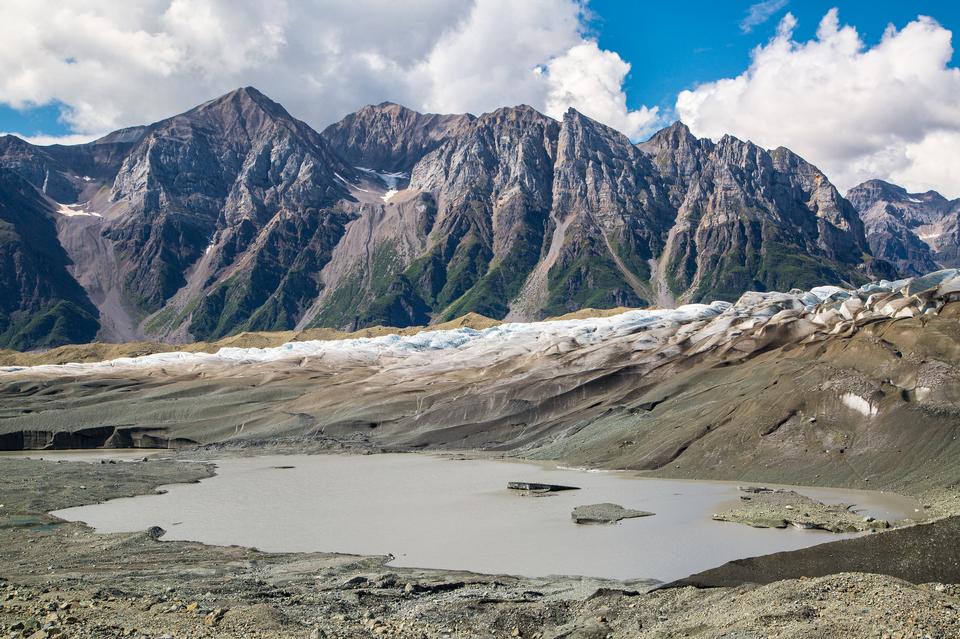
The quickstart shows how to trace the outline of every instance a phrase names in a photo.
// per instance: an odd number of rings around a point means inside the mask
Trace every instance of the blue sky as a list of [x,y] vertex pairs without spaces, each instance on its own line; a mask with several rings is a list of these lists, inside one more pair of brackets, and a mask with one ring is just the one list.
[[717,139],[726,133],[768,148],[786,146],[821,168],[841,191],[870,178],[888,179],[915,191],[933,189],[960,198],[960,73],[953,35],[960,31],[960,1],[922,0],[913,2],[792,0],[647,2],[622,0],[127,0],[84,0],[3,0],[0,4],[0,132],[14,132],[39,143],[87,141],[121,127],[156,122],[241,86],[255,86],[318,130],[366,104],[394,101],[424,112],[481,114],[503,106],[527,104],[556,119],[570,107],[639,141],[679,117],[699,136]]
[[[889,23],[899,28],[922,14],[929,15],[955,33],[960,27],[960,3],[943,0],[900,2],[893,0],[845,2],[812,0],[774,2],[773,6],[783,4],[766,21],[745,32],[741,25],[750,7],[759,3],[718,1],[631,2],[622,0],[593,0],[589,3],[590,17],[586,31],[599,42],[600,48],[615,51],[633,67],[624,84],[628,107],[657,106],[664,111],[671,111],[678,92],[704,82],[737,75],[749,65],[752,48],[769,40],[774,34],[779,20],[789,11],[798,19],[797,40],[805,40],[813,36],[820,18],[832,7],[839,7],[841,21],[856,26],[867,44],[876,43]],[[0,103],[0,131],[29,135],[64,136],[75,130],[60,117],[63,103],[54,100],[44,105],[17,109]],[[958,57],[954,52],[954,65]]]
[[[616,51],[633,67],[625,83],[628,104],[632,109],[644,105],[671,108],[678,92],[700,83],[737,75],[748,66],[752,49],[773,37],[779,20],[789,11],[799,20],[795,35],[801,41],[813,37],[820,19],[833,7],[838,7],[841,21],[855,25],[868,46],[878,41],[889,23],[900,29],[921,14],[930,16],[955,33],[960,32],[960,1],[909,1],[883,0],[847,2],[812,0],[795,0],[787,2],[766,21],[745,32],[740,25],[753,3],[721,1],[625,2],[621,0],[593,0],[589,5],[594,17],[589,24],[602,48]],[[957,64],[958,54],[954,51],[953,64]]]
[[8,105],[0,105],[0,131],[15,133],[27,136],[45,135],[60,136],[71,133],[71,127],[60,119],[61,111],[61,105],[58,101],[48,104],[31,108],[15,109]]

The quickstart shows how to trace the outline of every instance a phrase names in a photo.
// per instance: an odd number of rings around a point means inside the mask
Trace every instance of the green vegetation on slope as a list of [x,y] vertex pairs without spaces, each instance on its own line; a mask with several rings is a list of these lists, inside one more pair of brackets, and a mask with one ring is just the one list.
[[191,318],[190,332],[199,339],[209,340],[244,331],[274,331],[292,329],[304,310],[319,294],[317,274],[329,260],[332,251],[342,236],[350,216],[339,210],[318,211],[311,210],[302,216],[284,216],[267,230],[251,263],[228,278],[201,299]]
[[527,211],[524,222],[520,227],[521,230],[502,259],[493,263],[489,269],[468,291],[442,311],[440,316],[444,321],[472,312],[495,318],[503,318],[509,311],[509,303],[520,291],[527,277],[538,261],[544,230],[537,225],[537,219],[543,217]]
[[326,300],[323,309],[311,325],[315,327],[327,327],[352,330],[359,327],[377,325],[408,326],[429,322],[429,309],[402,272],[402,262],[394,245],[386,242],[376,246],[370,257],[368,273],[359,267],[342,279]]
[[592,308],[603,309],[621,306],[630,307],[641,307],[647,305],[647,301],[640,298],[624,279],[622,272],[608,255],[582,251],[570,264],[556,263],[548,274],[548,297],[544,310],[547,315],[561,315],[582,308]]
[[0,347],[21,350],[52,347],[64,344],[84,342],[92,338],[99,329],[99,323],[96,315],[88,309],[68,300],[58,300],[48,304],[39,310],[31,313],[15,313],[11,315],[0,314]]

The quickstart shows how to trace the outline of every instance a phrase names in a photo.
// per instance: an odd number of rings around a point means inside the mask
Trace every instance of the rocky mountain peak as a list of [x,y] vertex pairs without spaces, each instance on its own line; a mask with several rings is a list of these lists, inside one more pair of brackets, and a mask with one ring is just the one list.
[[603,149],[616,155],[631,154],[635,152],[634,148],[628,137],[615,129],[590,118],[571,107],[565,113],[561,122],[559,150],[559,154],[581,151],[589,148],[594,150]]
[[906,189],[902,187],[880,179],[871,179],[855,186],[850,189],[850,193],[863,192],[868,192],[887,195],[907,195]]
[[687,126],[682,121],[678,121],[657,132],[648,140],[637,145],[638,149],[650,156],[659,171],[672,180],[684,177],[688,178],[699,171],[707,153],[713,147],[713,143],[707,139],[701,140],[695,137]]
[[502,107],[491,112],[483,114],[477,118],[478,121],[488,123],[517,123],[524,124],[541,123],[549,121],[556,122],[551,118],[544,115],[529,105],[522,104],[511,107]]
[[858,212],[865,225],[867,239],[874,254],[894,263],[901,274],[920,275],[942,266],[953,267],[960,264],[960,200],[949,201],[936,191],[912,194],[900,186],[876,179],[867,181],[850,189],[846,196]]
[[573,107],[569,107],[564,113],[561,119],[561,123],[566,127],[572,127],[589,128],[599,123],[578,111]]
[[381,171],[409,173],[417,162],[448,138],[464,131],[476,118],[470,114],[454,115],[423,114],[393,102],[384,102],[377,105],[367,105],[324,129],[322,135],[339,156],[351,164]]
[[668,148],[674,149],[686,146],[687,147],[697,144],[700,141],[693,135],[688,126],[681,121],[677,121],[653,134],[647,141],[637,145],[641,148],[649,150],[656,150]]
[[110,133],[90,143],[95,145],[114,144],[135,143],[141,139],[149,127],[145,125],[141,125],[124,128]]
[[0,136],[0,148],[6,149],[19,147],[25,148],[33,145],[31,145],[21,138],[12,134],[7,134]]
[[234,105],[241,109],[259,108],[277,117],[291,117],[284,107],[271,99],[254,87],[246,86],[234,90],[199,106],[194,110],[202,110],[221,107],[228,104]]
[[295,119],[280,104],[275,102],[253,87],[242,87],[171,118],[150,126],[151,131],[161,131],[163,135],[199,128],[212,131],[227,140],[251,139],[262,133],[265,128],[279,125],[299,130],[302,134],[313,134],[312,129]]
[[847,199],[851,201],[858,210],[866,210],[878,202],[909,204],[921,204],[938,209],[949,207],[951,203],[939,193],[933,190],[922,193],[910,193],[903,187],[878,179],[873,179],[862,183],[850,189],[846,195]]
[[243,87],[158,123],[118,131],[88,145],[38,148],[16,139],[0,138],[0,162],[57,203],[42,213],[54,220],[72,263],[69,268],[103,317],[127,338],[210,339],[245,330],[426,324],[476,312],[492,317],[529,320],[580,309],[734,299],[747,290],[786,290],[835,282],[860,283],[869,254],[859,216],[819,170],[785,148],[769,150],[727,135],[718,142],[697,138],[683,122],[675,122],[641,144],[572,108],[557,121],[522,103],[476,116],[421,113],[392,101],[365,106],[318,133],[253,87]]
[[[269,232],[311,234],[334,203],[351,201],[351,184],[357,181],[357,172],[331,152],[321,135],[254,88],[244,87],[150,126],[143,137],[124,158],[113,180],[104,231],[122,262],[120,284],[134,321],[142,321],[168,304],[198,303],[198,295],[230,266],[238,282],[244,280],[235,270],[245,267],[248,278],[257,264],[234,264],[236,257],[262,248]],[[288,264],[295,259],[296,251],[284,251],[281,260]],[[265,287],[254,295],[262,303],[269,294]],[[277,271],[268,278],[272,287],[280,285]],[[204,299],[199,311],[207,311],[210,300]]]

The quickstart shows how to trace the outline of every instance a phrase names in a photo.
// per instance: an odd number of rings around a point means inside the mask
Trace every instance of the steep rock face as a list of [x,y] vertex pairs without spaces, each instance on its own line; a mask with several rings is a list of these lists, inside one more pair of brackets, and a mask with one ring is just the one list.
[[50,204],[33,186],[11,170],[0,168],[0,347],[26,349],[92,340],[98,331],[97,312],[82,288],[68,272],[69,259],[58,241],[54,213]]
[[879,180],[870,180],[854,187],[847,194],[847,198],[858,211],[864,223],[867,239],[874,255],[890,262],[904,275],[919,275],[934,270],[940,266],[960,266],[960,200],[949,201],[934,190],[923,193],[908,193],[904,188]]
[[660,261],[670,290],[685,300],[732,299],[745,290],[785,290],[812,286],[824,282],[861,282],[866,278],[856,269],[870,254],[857,213],[820,171],[785,148],[768,151],[726,135],[717,143],[697,139],[679,122],[639,146],[656,166],[677,216]]
[[100,340],[121,341],[136,339],[135,321],[127,310],[119,277],[119,264],[110,242],[102,236],[104,218],[98,213],[93,215],[89,209],[101,206],[109,194],[110,186],[126,155],[142,137],[146,127],[133,127],[112,133],[91,143],[71,146],[57,145],[38,147],[13,136],[0,137],[0,164],[29,182],[48,199],[48,204],[55,212],[57,234],[69,260],[68,271],[81,285],[98,309],[101,329],[96,336]]
[[12,135],[0,137],[0,165],[16,173],[31,184],[37,185],[45,193],[55,200],[66,203],[75,203],[82,186],[68,174],[68,170],[44,149],[33,145]]
[[552,251],[556,257],[549,265],[542,314],[560,314],[583,307],[639,306],[652,301],[649,261],[660,253],[674,215],[647,158],[622,134],[596,122],[571,109],[564,116],[559,138],[553,190],[554,195],[553,222],[563,228],[562,237],[554,234]]
[[142,135],[145,127],[134,127],[112,133],[91,143],[71,146],[57,145],[42,147],[31,144],[12,135],[0,137],[0,165],[18,174],[56,202],[72,205],[84,198],[88,198],[107,182],[112,180],[125,156]]
[[[236,329],[275,294],[282,298],[272,303],[282,306],[291,303],[289,297],[315,295],[315,287],[285,276],[295,263],[297,250],[311,242],[318,229],[332,230],[336,236],[343,224],[329,219],[328,208],[349,194],[343,184],[354,172],[335,157],[317,133],[252,88],[238,90],[174,118],[152,125],[136,148],[125,159],[115,179],[110,197],[111,208],[117,211],[106,232],[124,262],[123,282],[131,303],[144,314],[158,311],[195,276],[205,280],[193,282],[198,290],[219,281],[202,298],[190,326],[200,336],[213,337]],[[275,318],[284,315],[280,310],[270,310]],[[307,289],[291,293],[285,286]],[[186,306],[197,299],[182,299]],[[166,322],[172,329],[178,322]]]
[[[355,328],[376,319],[406,324],[471,312],[515,320],[535,319],[587,307],[639,306],[652,303],[669,306],[679,301],[735,298],[745,290],[783,290],[829,282],[862,283],[867,273],[893,277],[893,271],[871,258],[859,217],[819,170],[785,149],[769,151],[728,136],[717,143],[697,139],[680,122],[637,146],[623,135],[570,109],[559,125],[526,107],[497,111],[451,128],[447,120],[438,135],[446,139],[412,165],[409,184],[384,201],[386,210],[418,197],[430,228],[400,249],[387,235],[377,242],[377,259],[362,258],[369,267],[365,278],[356,273],[342,284],[335,278],[328,282],[342,291],[321,296],[305,324]],[[369,153],[371,167],[382,174],[401,167],[391,149],[423,148],[423,121],[395,104],[366,108],[327,130],[341,154],[358,159]],[[344,135],[360,122],[352,137]],[[381,313],[386,306],[401,312]]]
[[0,165],[12,169],[61,206],[57,221],[61,242],[74,262],[69,267],[97,305],[103,326],[101,339],[128,340],[145,336],[178,341],[195,337],[217,337],[246,328],[278,330],[292,327],[319,292],[317,275],[340,238],[350,215],[343,210],[358,172],[338,159],[318,133],[249,86],[215,99],[185,113],[149,126],[121,130],[87,145],[36,147],[13,137],[0,138]]
[[501,109],[480,117],[469,134],[452,139],[418,163],[412,172],[410,189],[433,194],[437,202],[437,215],[430,237],[430,249],[413,267],[408,275],[422,296],[447,319],[472,311],[495,317],[503,317],[508,309],[508,303],[519,291],[525,276],[538,261],[552,203],[552,183],[558,131],[557,123],[526,106],[512,109]]
[[476,118],[470,114],[456,115],[422,114],[394,103],[385,102],[378,105],[368,105],[324,129],[322,136],[339,156],[352,165],[373,168],[383,171],[409,173],[417,162],[425,155],[439,146],[447,139],[464,132]]
[[[405,325],[428,322],[433,318],[450,318],[472,311],[501,318],[539,256],[551,203],[552,170],[558,127],[557,123],[528,107],[505,108],[472,120],[459,134],[445,141],[415,164],[405,189],[387,191],[383,196],[367,201],[357,225],[368,242],[365,249],[341,254],[324,275],[327,290],[306,320],[306,324],[350,329],[376,322]],[[399,218],[402,228],[384,234],[368,229],[374,217],[383,220],[375,226],[393,229]]]
[[421,114],[391,103],[365,107],[319,134],[253,88],[244,88],[156,124],[119,131],[88,145],[36,147],[13,137],[0,138],[0,163],[35,186],[55,214],[57,233],[70,263],[66,266],[99,310],[102,340],[161,339],[167,341],[209,340],[245,330],[277,330],[318,326],[353,329],[376,324],[402,326],[427,324],[472,312],[512,320],[531,320],[588,307],[602,308],[735,298],[745,290],[784,290],[826,283],[860,283],[869,275],[894,276],[886,261],[872,258],[857,214],[817,169],[785,149],[766,150],[728,136],[717,142],[697,139],[679,122],[638,146],[618,132],[571,110],[558,122],[522,105],[478,116]]

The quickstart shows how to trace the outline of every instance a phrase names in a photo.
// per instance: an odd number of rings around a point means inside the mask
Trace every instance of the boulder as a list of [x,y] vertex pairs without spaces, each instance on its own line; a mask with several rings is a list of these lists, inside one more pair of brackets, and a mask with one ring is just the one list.
[[656,513],[638,510],[628,509],[616,504],[608,503],[600,503],[598,504],[584,505],[574,508],[571,514],[573,521],[578,524],[585,524],[614,523],[623,519],[651,516]]

